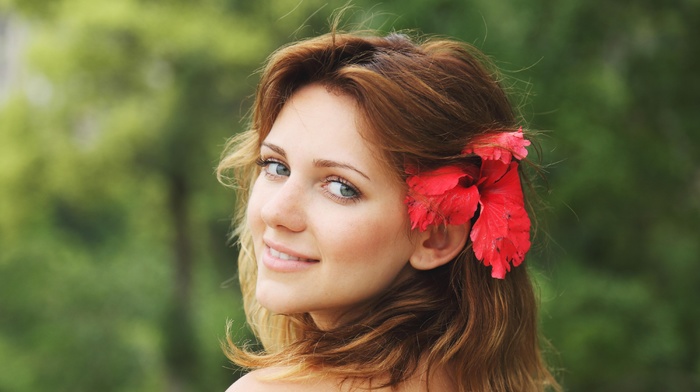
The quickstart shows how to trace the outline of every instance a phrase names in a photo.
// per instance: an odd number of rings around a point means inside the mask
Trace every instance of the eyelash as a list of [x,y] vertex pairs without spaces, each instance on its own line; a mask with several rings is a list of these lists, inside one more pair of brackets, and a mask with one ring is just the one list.
[[[358,189],[349,182],[342,177],[334,176],[330,176],[324,180],[324,191],[328,196],[337,201],[344,204],[351,202],[357,202],[361,200],[362,194]],[[351,189],[356,195],[349,197],[342,197],[334,194],[328,190],[328,186],[334,182],[339,183]]]
[[[337,176],[330,176],[323,180],[324,185],[323,188],[326,195],[339,203],[346,204],[350,202],[357,202],[361,199],[362,193],[348,181],[341,177]],[[328,190],[328,186],[334,182],[336,182],[348,187],[356,194],[351,197],[343,197],[333,194]],[[270,164],[275,163],[286,166],[285,164],[276,159],[259,157],[255,160],[256,165],[262,168],[266,175],[273,175],[265,171],[265,167]]]
[[280,177],[281,175],[268,172],[267,167],[271,164],[277,164],[283,166],[288,170],[287,165],[280,161],[276,159],[258,157],[255,162],[261,168],[261,172],[267,177],[274,178]]
[[256,165],[262,168],[263,168],[267,166],[272,163],[276,163],[283,164],[277,160],[273,159],[267,158],[258,157],[255,162]]

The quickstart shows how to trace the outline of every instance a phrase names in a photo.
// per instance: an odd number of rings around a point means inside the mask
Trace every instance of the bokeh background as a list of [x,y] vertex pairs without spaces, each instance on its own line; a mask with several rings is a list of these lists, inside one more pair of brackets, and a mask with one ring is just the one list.
[[[0,391],[223,391],[238,375],[219,350],[227,319],[233,320],[237,340],[246,338],[235,267],[236,250],[226,242],[234,195],[216,182],[213,171],[225,140],[243,127],[257,79],[256,71],[269,53],[281,44],[327,31],[329,15],[345,2],[313,0],[267,1],[229,0],[0,0]],[[540,212],[539,246],[529,258],[540,288],[543,332],[552,343],[547,355],[567,391],[700,391],[700,118],[700,2],[696,0],[530,0],[386,0],[381,3],[354,0],[355,10],[346,14],[345,25],[362,23],[383,31],[409,29],[455,37],[475,44],[498,62],[530,128],[545,131],[541,140],[549,181],[542,193],[549,206]]]

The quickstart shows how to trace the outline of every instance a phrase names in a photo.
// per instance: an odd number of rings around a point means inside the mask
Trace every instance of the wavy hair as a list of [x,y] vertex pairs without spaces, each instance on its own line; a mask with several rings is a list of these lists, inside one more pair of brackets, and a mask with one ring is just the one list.
[[454,377],[459,391],[542,391],[559,387],[542,360],[537,329],[537,300],[525,265],[513,269],[504,280],[491,278],[489,269],[475,259],[469,240],[460,254],[444,266],[428,271],[418,271],[409,279],[377,297],[357,319],[329,330],[320,330],[308,314],[278,315],[265,310],[255,299],[256,267],[250,230],[246,227],[245,211],[252,185],[260,170],[255,163],[260,147],[285,103],[302,86],[315,83],[354,99],[359,107],[361,135],[378,149],[399,180],[407,178],[404,169],[408,164],[425,170],[464,160],[460,150],[473,138],[488,131],[517,129],[517,119],[495,69],[485,56],[468,44],[448,39],[415,39],[395,33],[383,37],[358,33],[333,33],[284,46],[272,54],[263,69],[255,100],[249,129],[229,140],[217,170],[220,181],[236,188],[238,204],[233,233],[240,243],[239,275],[248,323],[265,348],[260,352],[239,347],[229,339],[225,349],[232,362],[245,368],[284,367],[287,371],[279,377],[306,378],[316,370],[346,380],[377,380],[381,386],[396,386],[415,373],[421,360],[430,368],[443,367]]

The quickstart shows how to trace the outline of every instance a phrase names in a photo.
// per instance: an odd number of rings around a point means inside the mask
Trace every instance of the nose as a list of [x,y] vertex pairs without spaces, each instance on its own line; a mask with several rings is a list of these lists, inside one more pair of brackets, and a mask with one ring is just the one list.
[[300,232],[304,230],[306,225],[305,206],[305,193],[302,184],[295,183],[291,177],[276,189],[270,189],[269,197],[260,210],[262,219],[268,227],[280,229],[285,229],[294,232]]

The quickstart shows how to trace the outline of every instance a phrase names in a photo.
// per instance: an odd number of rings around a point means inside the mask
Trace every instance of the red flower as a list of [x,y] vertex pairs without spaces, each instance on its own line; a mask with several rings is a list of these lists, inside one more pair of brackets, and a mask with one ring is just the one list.
[[461,152],[466,155],[473,153],[486,160],[499,160],[506,164],[510,163],[513,156],[519,161],[527,156],[527,151],[525,147],[531,144],[529,140],[523,138],[522,127],[514,132],[505,132],[491,133],[479,136]]
[[530,221],[524,206],[517,161],[527,155],[526,147],[531,143],[523,137],[522,128],[515,132],[492,133],[479,137],[463,150],[464,155],[474,153],[482,158],[481,168],[473,166],[461,167],[452,165],[421,173],[415,173],[411,170],[407,182],[409,189],[406,200],[412,227],[424,231],[431,225],[450,224],[457,225],[470,222],[479,207],[479,216],[473,226],[470,234],[476,258],[492,268],[492,277],[502,279],[510,269],[510,265],[517,266],[521,264],[530,246]]
[[466,187],[461,184],[468,183],[474,184],[476,168],[467,171],[456,166],[445,166],[432,171],[410,176],[407,180],[409,191],[406,198],[409,214],[412,224],[412,229],[418,228],[423,232],[431,225],[450,224],[457,225],[467,223],[473,216],[479,201],[478,188],[474,185]]
[[472,227],[470,237],[472,241],[476,258],[481,261],[487,266],[492,265],[492,277],[502,279],[510,269],[510,264],[517,266],[521,264],[530,246],[530,221],[524,206],[523,196],[518,171],[518,162],[505,164],[501,161],[483,161],[479,183],[480,196],[479,203],[481,208],[479,217]]

